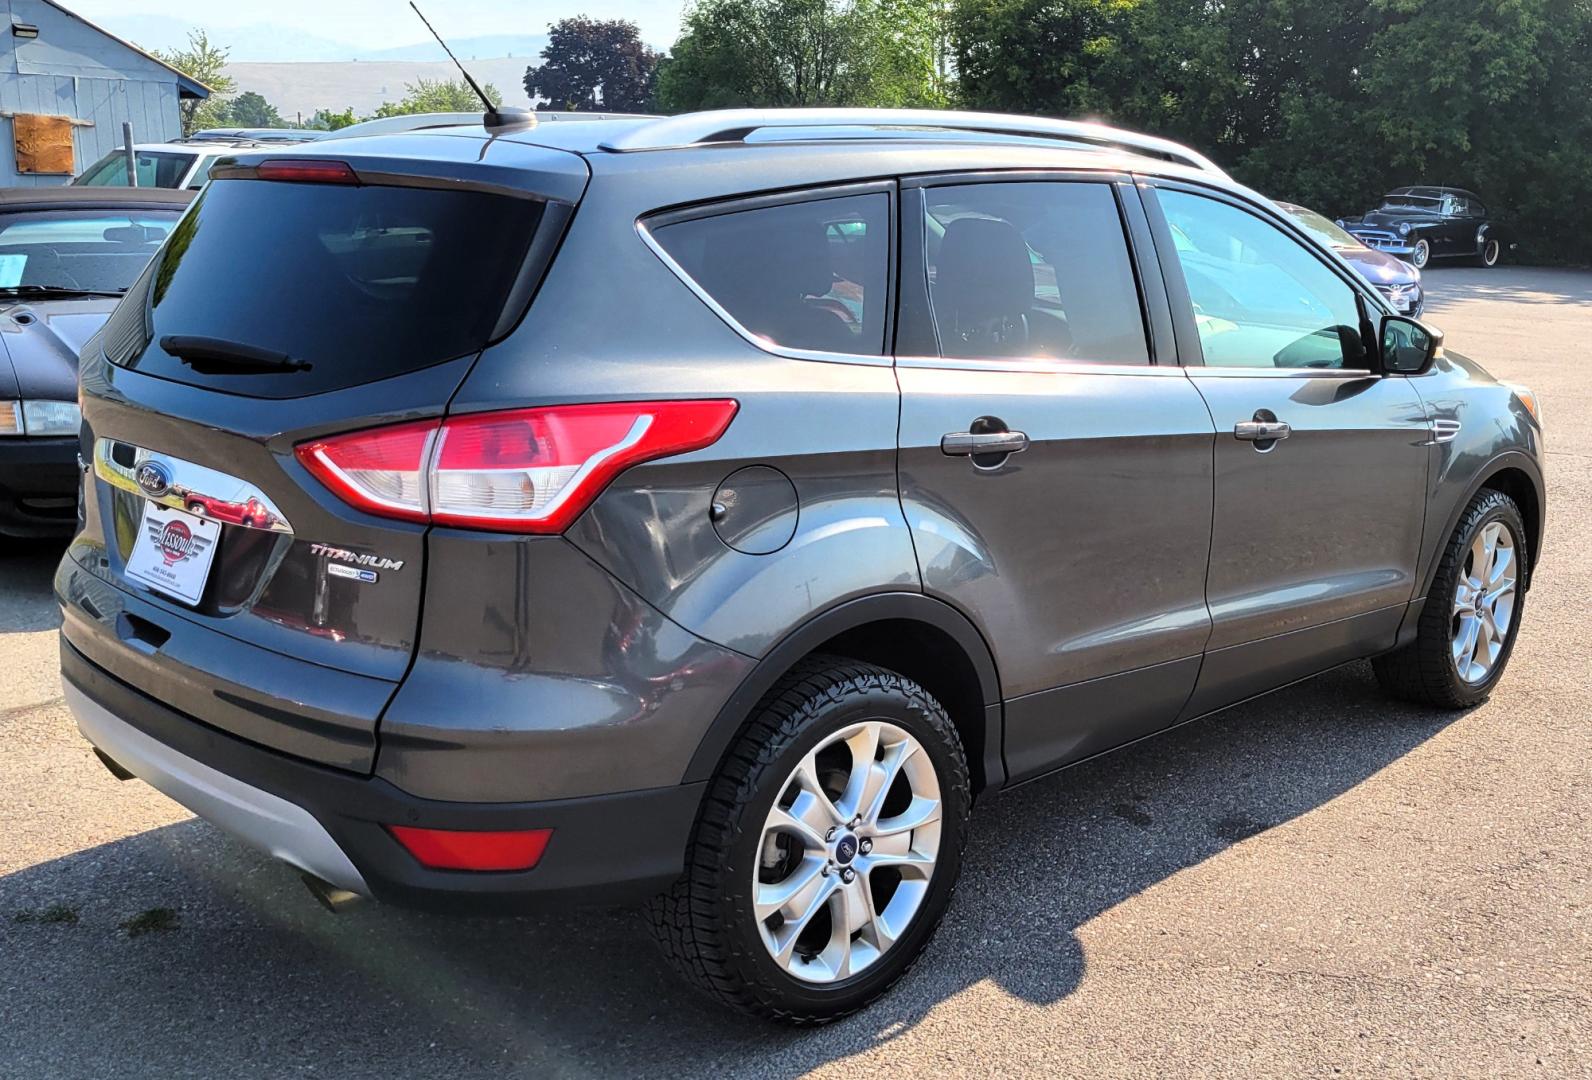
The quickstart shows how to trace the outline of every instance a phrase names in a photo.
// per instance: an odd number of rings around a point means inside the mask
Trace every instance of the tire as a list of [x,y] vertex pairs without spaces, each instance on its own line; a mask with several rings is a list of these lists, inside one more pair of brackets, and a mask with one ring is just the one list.
[[[1529,566],[1526,531],[1518,506],[1504,493],[1485,488],[1472,498],[1447,544],[1418,623],[1416,639],[1401,648],[1373,660],[1373,669],[1383,689],[1396,698],[1446,709],[1467,709],[1486,700],[1503,674],[1514,646],[1523,613],[1526,579],[1524,567]],[[1479,627],[1475,656],[1490,652],[1484,671],[1471,662],[1463,675],[1461,671],[1465,629],[1468,625],[1461,585],[1475,579],[1478,548],[1484,548],[1485,535],[1496,524],[1506,534],[1513,553],[1510,562],[1487,592],[1495,596],[1504,577],[1513,575],[1506,626],[1498,627],[1496,612],[1489,617],[1469,616]],[[1487,645],[1489,628],[1496,635],[1501,631],[1501,640],[1495,652]]]
[[1429,241],[1423,238],[1416,241],[1409,260],[1413,266],[1420,270],[1425,270],[1430,260],[1431,254]]
[[1501,258],[1501,244],[1497,239],[1488,238],[1484,242],[1477,259],[1478,265],[1487,268],[1492,268],[1497,266]]
[[[883,994],[912,967],[935,932],[957,883],[971,802],[969,772],[959,734],[940,703],[910,680],[882,668],[833,656],[814,656],[789,673],[764,696],[709,787],[687,854],[685,872],[670,890],[650,900],[645,911],[649,927],[668,960],[689,981],[721,1002],[753,1015],[793,1024],[820,1024],[851,1014]],[[841,787],[836,763],[869,762],[859,775],[881,778],[909,742],[916,747],[894,774],[897,780],[874,799],[842,790],[828,805],[874,803],[879,831],[851,822],[823,835],[807,828],[805,818],[834,821],[798,775],[798,768],[832,793]],[[756,901],[770,902],[798,881],[808,881],[806,896],[832,895],[820,904],[801,898],[789,906],[818,914],[787,919],[784,908],[757,919]],[[939,796],[939,819],[885,835],[903,823],[923,816],[931,777]],[[841,934],[837,920],[849,911],[866,915],[861,929]],[[770,819],[777,806],[798,829],[787,831]],[[921,860],[932,839],[934,852],[925,881]],[[870,908],[853,907],[862,889],[869,889]],[[910,876],[894,867],[912,859],[919,859]],[[781,940],[790,941],[783,963],[775,954]],[[868,724],[880,730],[876,744],[867,743]],[[909,845],[907,854],[874,850]],[[854,731],[850,742],[834,741],[841,733]]]

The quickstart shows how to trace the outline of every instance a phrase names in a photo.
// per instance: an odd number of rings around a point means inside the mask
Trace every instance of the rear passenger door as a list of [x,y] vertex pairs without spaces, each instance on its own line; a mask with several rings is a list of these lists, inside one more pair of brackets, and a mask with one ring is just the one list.
[[1142,208],[1127,178],[1098,174],[1039,176],[1029,173],[903,180],[901,290],[896,366],[901,388],[900,487],[926,590],[970,615],[993,648],[1006,698],[1005,753],[1011,779],[1020,780],[1152,732],[1172,721],[1193,688],[1209,626],[1204,594],[1212,508],[1212,422],[1201,399],[1175,361],[1170,322]]

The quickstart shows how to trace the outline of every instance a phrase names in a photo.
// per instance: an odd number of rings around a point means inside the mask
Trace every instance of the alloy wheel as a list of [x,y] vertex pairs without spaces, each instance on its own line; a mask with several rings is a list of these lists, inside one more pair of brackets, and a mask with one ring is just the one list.
[[929,755],[911,734],[885,721],[871,720],[846,726],[821,741],[791,772],[763,825],[753,885],[759,933],[768,953],[783,970],[806,983],[837,983],[867,970],[895,945],[922,907],[940,850],[942,801],[939,780]]
[[1492,521],[1482,527],[1473,540],[1455,590],[1451,628],[1452,655],[1457,673],[1463,681],[1474,684],[1486,681],[1503,651],[1513,624],[1518,566],[1513,534],[1501,521]]

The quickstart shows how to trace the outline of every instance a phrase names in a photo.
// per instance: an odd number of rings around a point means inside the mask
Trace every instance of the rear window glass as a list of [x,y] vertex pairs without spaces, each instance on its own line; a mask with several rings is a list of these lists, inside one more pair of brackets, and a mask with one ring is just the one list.
[[[466,191],[228,179],[210,183],[175,230],[145,279],[117,312],[106,338],[112,361],[168,378],[259,396],[300,396],[378,380],[475,352],[487,344],[518,276],[543,206],[534,200]],[[176,339],[209,339],[289,358],[294,370],[234,373],[226,364],[185,362],[162,345]],[[147,333],[132,332],[147,309]]]
[[883,351],[887,296],[889,198],[881,192],[738,211],[659,226],[652,234],[683,271],[748,333],[782,347],[833,353],[879,355]]

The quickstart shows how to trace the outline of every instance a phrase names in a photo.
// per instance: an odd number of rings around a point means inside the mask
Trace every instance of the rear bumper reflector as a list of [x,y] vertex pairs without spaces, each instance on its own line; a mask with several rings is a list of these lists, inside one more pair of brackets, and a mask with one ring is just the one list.
[[543,829],[505,831],[467,831],[432,829],[392,825],[387,828],[395,839],[424,866],[433,869],[480,871],[520,871],[532,869],[541,859],[553,830]]

